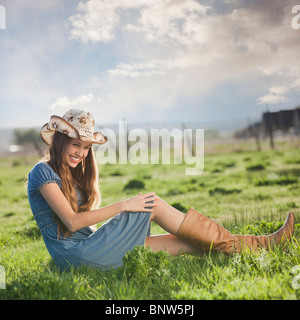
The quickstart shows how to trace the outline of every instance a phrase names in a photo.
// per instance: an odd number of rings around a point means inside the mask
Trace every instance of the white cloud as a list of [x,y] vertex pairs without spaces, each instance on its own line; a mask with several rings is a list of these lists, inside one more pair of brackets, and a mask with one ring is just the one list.
[[[118,119],[131,113],[135,119],[161,114],[169,116],[170,111],[184,109],[184,115],[192,119],[204,117],[208,112],[224,109],[223,114],[236,113],[247,106],[249,111],[257,103],[270,103],[275,107],[295,101],[300,90],[299,54],[300,50],[299,32],[291,27],[293,0],[100,0],[54,1],[45,3],[35,0],[27,4],[20,0],[12,1],[4,0],[4,5],[9,14],[8,27],[1,35],[1,51],[0,68],[4,75],[0,80],[1,102],[1,116],[7,114],[5,106],[10,105],[12,114],[20,114],[19,109],[25,110],[18,123],[31,122],[32,114],[45,116],[45,110],[59,114],[71,107],[88,107],[106,121]],[[74,3],[78,5],[74,15]],[[77,41],[67,41],[71,38]]]
[[90,41],[93,42],[101,41],[105,42],[110,41],[114,38],[114,27],[119,23],[119,18],[115,11],[109,4],[110,3],[103,0],[99,9],[99,1],[91,0],[86,3],[80,2],[77,8],[81,13],[79,13],[69,18],[69,19],[73,26],[73,29],[71,33],[71,37],[86,42]]
[[287,98],[284,96],[273,94],[269,94],[262,97],[258,98],[257,104],[275,104],[287,101]]
[[140,17],[135,25],[133,24],[129,24],[125,27],[132,31],[142,32],[145,36],[145,40],[151,42],[169,42],[177,44],[186,45],[193,44],[198,41],[198,31],[197,26],[201,17],[205,16],[208,8],[193,0],[177,1],[171,0],[167,0],[144,6],[140,11]]
[[294,90],[299,92],[300,90],[300,78],[298,78],[298,79],[294,81],[291,85],[292,89],[294,89]]
[[278,95],[282,95],[288,93],[288,92],[290,89],[286,86],[274,86],[269,89],[269,90],[271,94]]
[[273,86],[269,88],[269,93],[266,95],[258,98],[257,100],[257,104],[277,104],[283,102],[288,101],[287,95],[291,92],[296,91],[300,91],[300,79],[296,79],[295,81],[289,82],[285,85],[283,85]]
[[78,39],[85,43],[90,42],[94,43],[99,41],[106,42],[112,41],[115,37],[116,28],[120,27],[120,12],[130,9],[140,8],[145,4],[150,5],[158,0],[130,0],[126,1],[112,0],[90,0],[86,2],[80,2],[76,9],[80,12],[79,13],[69,18],[73,28],[71,32],[71,38]]
[[[285,1],[277,0],[229,1],[162,0],[120,1],[90,0],[78,7],[78,14],[70,18],[73,27],[71,36],[83,42],[105,42],[117,43],[119,50],[125,57],[106,71],[108,78],[105,91],[107,95],[111,94],[111,98],[104,101],[115,110],[121,111],[124,104],[129,112],[141,110],[142,106],[151,104],[157,112],[171,109],[174,104],[183,97],[196,97],[200,99],[224,83],[235,83],[246,86],[248,80],[257,79],[258,86],[248,89],[258,93],[253,99],[253,104],[276,104],[288,101],[288,95],[300,87],[297,81],[299,72],[293,72],[298,63],[298,53],[300,49],[299,36],[291,27],[291,15],[290,8],[292,0]],[[261,96],[262,90],[268,93]],[[219,8],[221,2],[224,9]]]
[[[80,13],[69,18],[73,25],[71,35],[81,41],[105,42],[114,40],[117,32],[122,33],[123,42],[132,40],[131,45],[135,47],[136,51],[132,50],[133,54],[140,53],[147,42],[151,43],[153,56],[149,59],[147,52],[143,52],[142,60],[156,60],[161,60],[168,56],[167,60],[177,59],[178,55],[183,53],[187,56],[198,54],[198,61],[208,56],[223,59],[225,56],[234,62],[237,56],[243,58],[244,68],[250,68],[262,71],[275,65],[280,66],[276,60],[285,60],[291,43],[295,46],[297,36],[290,26],[290,15],[288,2],[284,4],[278,1],[272,1],[272,7],[270,1],[253,1],[252,7],[239,8],[219,15],[213,14],[214,8],[205,6],[194,0],[137,1],[120,1],[90,0],[85,3],[81,3],[78,7]],[[144,44],[139,38],[129,37],[128,32],[134,32],[143,36]],[[137,15],[130,16],[129,23],[125,18],[133,9]],[[262,60],[271,55],[273,56],[271,61]],[[275,24],[274,17],[278,17]],[[121,62],[116,69],[120,69]],[[165,47],[161,46],[163,42]],[[248,64],[245,64],[245,58]]]
[[69,107],[71,105],[71,101],[68,97],[64,96],[65,97],[61,97],[56,100],[55,103],[53,103],[50,107],[50,109],[55,110],[53,109],[62,108]]
[[71,108],[79,108],[83,109],[87,107],[91,107],[91,105],[94,105],[100,102],[96,99],[95,98],[91,93],[89,94],[80,96],[73,99],[68,98],[70,97],[65,96],[58,98],[50,107],[51,110],[57,109],[61,112],[62,110],[65,111]]
[[133,78],[143,76],[161,75],[165,75],[169,72],[176,70],[182,70],[196,66],[202,65],[203,66],[208,63],[209,63],[210,59],[200,60],[190,52],[189,54],[184,56],[180,54],[175,58],[159,59],[154,59],[143,62],[123,63],[118,64],[114,69],[108,70],[108,73],[114,76],[132,77]]
[[[145,40],[152,42],[162,42],[169,41],[181,44],[188,44],[194,41],[198,37],[197,32],[197,20],[207,12],[207,7],[202,5],[194,0],[167,0],[163,1],[157,0],[132,0],[128,1],[110,0],[90,0],[85,3],[80,2],[77,8],[79,13],[69,18],[73,28],[71,32],[71,38],[77,39],[85,43],[89,41],[93,43],[100,41],[107,42],[114,40],[117,30],[123,30],[141,32],[145,35]],[[133,10],[139,12],[139,19],[122,25],[122,18],[127,15]]]
[[265,95],[258,98],[257,100],[257,104],[276,104],[284,102],[288,100],[286,96],[293,88],[293,85],[291,84],[282,86],[284,85],[273,86],[268,89],[269,93]]

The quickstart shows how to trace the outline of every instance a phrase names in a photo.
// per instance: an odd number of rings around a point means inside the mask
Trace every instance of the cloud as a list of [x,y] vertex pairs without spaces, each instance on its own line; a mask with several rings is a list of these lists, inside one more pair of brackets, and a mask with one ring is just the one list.
[[120,27],[120,12],[125,10],[139,8],[146,4],[151,4],[157,1],[149,0],[130,0],[126,1],[112,0],[90,0],[85,3],[81,1],[77,7],[79,13],[69,18],[69,20],[73,27],[71,34],[71,38],[80,40],[85,43],[90,42],[94,43],[99,41],[106,42],[112,41],[115,37],[115,32],[118,27]]
[[69,21],[72,23],[73,29],[71,32],[71,38],[80,40],[85,43],[89,41],[94,42],[101,41],[105,42],[110,41],[114,38],[114,27],[118,24],[119,20],[118,16],[112,8],[112,7],[107,4],[103,3],[99,11],[97,7],[98,1],[91,0],[86,3],[80,2],[77,8],[81,13],[79,13],[69,18]]
[[286,85],[286,86],[280,85],[282,86],[273,86],[269,88],[269,93],[266,95],[258,98],[257,100],[257,104],[276,104],[287,101],[288,100],[285,95],[291,90],[291,87]]
[[[199,101],[197,105],[199,115],[206,112],[207,106],[200,103],[213,92],[214,96],[222,95],[217,89],[228,83],[252,94],[252,106],[263,104],[275,105],[289,101],[289,95],[296,91],[300,86],[298,82],[300,68],[297,69],[300,46],[298,39],[299,35],[291,27],[291,7],[294,1],[268,0],[239,1],[233,0],[205,1],[187,0],[142,0],[118,1],[90,0],[79,5],[77,14],[69,18],[72,27],[71,37],[85,43],[102,43],[116,49],[121,58],[100,75],[106,79],[102,92],[102,102],[117,114],[126,108],[126,114],[143,114],[142,110],[146,106],[151,106],[152,114],[161,114],[170,110],[183,101]],[[186,114],[192,114],[190,105],[185,104]],[[216,109],[226,108],[224,99]],[[227,103],[232,104],[236,97],[232,96]]]
[[277,95],[279,95],[286,94],[289,90],[290,89],[286,86],[274,86],[269,89],[270,93]]
[[191,53],[188,56],[179,54],[177,57],[164,59],[153,59],[142,62],[125,63],[121,63],[115,66],[114,68],[107,71],[110,75],[116,76],[131,77],[133,78],[143,76],[161,75],[165,75],[169,72],[176,70],[182,70],[193,67],[196,65],[203,65],[209,62],[209,59],[207,59],[200,61]]
[[71,99],[69,97],[65,96],[58,98],[50,107],[51,110],[57,109],[61,112],[63,110],[65,111],[71,108],[78,108],[91,107],[91,105],[94,105],[100,102],[90,93],[91,94],[84,95]]
[[[128,31],[142,33],[146,41],[153,42],[168,42],[180,44],[191,44],[199,40],[198,19],[205,15],[209,7],[205,6],[194,0],[167,0],[163,1],[157,0],[130,0],[126,1],[110,0],[90,0],[85,3],[80,2],[77,9],[80,12],[70,17],[69,20],[72,26],[71,34],[71,38],[80,40],[85,43],[90,42],[109,42],[114,40],[116,35],[117,31]],[[130,19],[126,24],[126,17],[130,16],[130,13],[138,13],[131,17],[139,17],[135,19]]]
[[198,36],[199,34],[197,28],[199,19],[200,19],[206,15],[208,7],[202,5],[198,2],[193,0],[177,1],[168,0],[166,1],[160,1],[153,4],[151,2],[140,10],[140,17],[135,25],[133,24],[127,24],[126,29],[131,31],[142,32],[145,36],[145,40],[149,42],[167,42],[183,45],[190,45],[199,41]]
[[299,92],[300,90],[300,79],[297,79],[284,85],[273,86],[269,88],[269,93],[266,95],[258,98],[257,100],[257,104],[276,104],[288,101],[287,95],[291,92]]
[[122,63],[118,64],[115,68],[107,71],[110,75],[117,76],[131,77],[134,78],[141,76],[149,76],[157,74],[161,74],[161,75],[165,74],[164,67],[165,69],[164,61],[158,60],[151,60],[144,63],[135,63],[131,64],[127,63]]
[[258,98],[258,100],[257,104],[275,104],[287,101],[287,98],[284,96],[279,95],[275,94],[269,94],[262,97]]
[[300,78],[298,78],[298,79],[294,81],[291,85],[291,88],[296,91],[299,92],[300,92]]
[[[217,6],[214,1],[210,7],[194,0],[136,1],[116,1],[90,0],[85,3],[80,3],[78,7],[79,13],[69,18],[72,24],[71,36],[83,42],[111,42],[116,39],[121,42],[119,49],[126,51],[125,45],[122,49],[122,41],[132,46],[132,58],[139,56],[141,61],[121,62],[115,67],[115,73],[112,68],[108,72],[124,76],[128,70],[132,71],[168,69],[172,61],[177,68],[179,57],[183,62],[182,55],[186,56],[184,66],[189,67],[195,64],[196,55],[200,66],[202,59],[206,62],[230,62],[238,68],[243,76],[243,70],[254,70],[263,73],[268,70],[274,73],[289,64],[288,55],[294,60],[297,54],[294,49],[292,55],[290,47],[298,47],[297,35],[291,27],[290,1],[284,2],[276,0],[256,0],[247,5],[245,1],[240,1],[240,5],[236,6],[236,1],[220,1],[224,6],[228,5],[228,10],[221,14],[216,14]],[[150,49],[150,53],[145,52],[141,55],[143,48]],[[233,10],[230,9],[233,4],[237,7]],[[128,71],[128,77],[135,75]],[[157,67],[148,68],[154,63]],[[167,67],[162,66],[164,61]]]
[[267,103],[279,108],[295,102],[300,93],[299,32],[291,27],[293,0],[129,0],[125,1],[115,0],[40,1],[34,0],[27,4],[20,0],[13,1],[3,0],[7,13],[7,29],[1,33],[1,51],[0,68],[4,75],[0,80],[1,102],[1,116],[9,120],[25,109],[17,124],[33,123],[32,114],[36,117],[35,122],[51,112],[60,113],[71,107],[92,109],[104,121],[114,121],[124,117],[131,117],[136,120],[167,119],[171,116],[180,120],[185,116],[192,120],[205,117],[209,114],[213,117],[226,117],[231,112],[242,117],[250,111],[259,113],[257,105]]

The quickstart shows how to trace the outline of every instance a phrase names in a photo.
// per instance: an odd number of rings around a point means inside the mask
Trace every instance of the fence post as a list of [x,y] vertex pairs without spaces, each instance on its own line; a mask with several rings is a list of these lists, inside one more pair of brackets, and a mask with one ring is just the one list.
[[269,135],[270,142],[270,146],[272,150],[274,149],[273,134],[273,130],[272,117],[272,113],[269,112],[268,105],[266,105],[266,113],[265,122],[267,134]]

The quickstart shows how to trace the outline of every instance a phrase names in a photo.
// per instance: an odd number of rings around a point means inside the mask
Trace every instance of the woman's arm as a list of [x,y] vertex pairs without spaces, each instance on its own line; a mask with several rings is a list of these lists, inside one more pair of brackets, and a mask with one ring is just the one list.
[[[52,209],[62,221],[68,229],[69,231],[74,232],[79,229],[95,224],[99,223],[112,217],[122,211],[132,211],[137,212],[142,211],[151,213],[156,205],[153,203],[150,208],[146,201],[155,201],[156,197],[154,193],[149,193],[142,195],[141,193],[137,196],[126,200],[120,201],[114,204],[95,210],[77,213],[74,212],[64,195],[56,183],[50,183],[43,186],[40,191],[42,195]],[[154,198],[146,199],[151,196]]]

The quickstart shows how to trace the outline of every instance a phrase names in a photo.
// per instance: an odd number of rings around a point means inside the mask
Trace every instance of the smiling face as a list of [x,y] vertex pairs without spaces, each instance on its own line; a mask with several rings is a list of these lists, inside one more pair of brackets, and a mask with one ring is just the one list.
[[91,147],[91,143],[80,140],[75,139],[71,139],[67,146],[65,150],[65,158],[67,163],[69,167],[74,168],[84,159],[86,158]]

